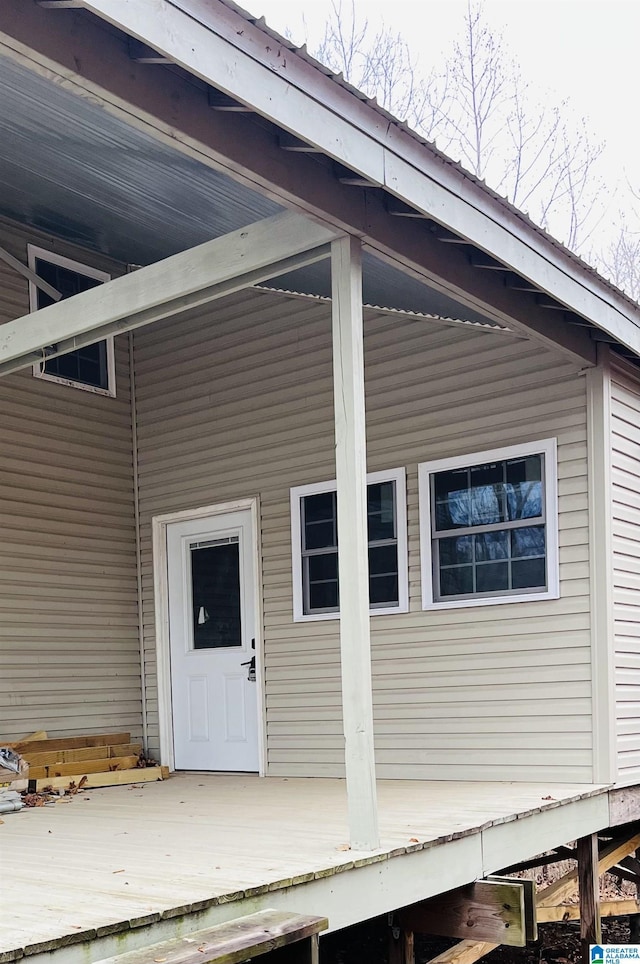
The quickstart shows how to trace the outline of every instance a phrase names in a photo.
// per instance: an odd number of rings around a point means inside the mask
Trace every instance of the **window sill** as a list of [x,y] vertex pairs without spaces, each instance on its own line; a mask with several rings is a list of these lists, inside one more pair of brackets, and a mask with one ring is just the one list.
[[[329,612],[331,613],[298,614],[294,614],[293,621],[294,623],[336,620],[340,620],[340,613]],[[399,614],[409,612],[408,606],[398,606],[394,607],[377,608],[369,611],[370,617]]]
[[424,611],[467,608],[491,605],[514,604],[555,599],[561,598],[559,591],[552,590],[538,593],[528,593],[491,597],[456,599],[445,601],[423,601],[422,610]]
[[103,388],[60,376],[40,371],[40,366],[36,365],[33,369],[33,375],[37,378],[83,391],[107,397],[116,397],[115,387]]

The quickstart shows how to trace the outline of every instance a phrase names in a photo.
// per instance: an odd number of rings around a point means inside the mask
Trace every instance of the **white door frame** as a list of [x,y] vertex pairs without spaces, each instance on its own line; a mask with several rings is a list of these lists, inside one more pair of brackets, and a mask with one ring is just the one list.
[[173,771],[175,767],[174,757],[169,622],[168,561],[166,531],[167,525],[177,522],[184,522],[228,513],[240,510],[251,510],[252,537],[255,553],[254,561],[255,575],[254,603],[256,616],[255,634],[256,644],[256,677],[258,704],[258,732],[259,774],[264,777],[266,770],[266,721],[262,624],[262,584],[259,518],[259,499],[249,498],[156,516],[152,518],[153,567],[158,699],[160,753],[161,763]]

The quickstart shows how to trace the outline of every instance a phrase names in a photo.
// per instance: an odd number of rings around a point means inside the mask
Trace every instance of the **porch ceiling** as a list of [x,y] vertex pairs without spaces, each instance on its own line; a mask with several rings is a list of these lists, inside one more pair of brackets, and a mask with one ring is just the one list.
[[149,264],[284,210],[280,205],[179,152],[171,150],[143,132],[128,126],[86,98],[78,97],[4,57],[0,61],[0,121],[4,134],[0,142],[0,213],[130,264]]
[[[0,121],[5,135],[0,140],[0,214],[129,264],[147,265],[284,210],[278,203],[124,123],[87,98],[80,97],[3,56],[0,60]],[[370,253],[365,253],[363,268],[363,296],[365,303],[492,324],[487,318],[397,270]],[[276,286],[311,294],[330,295],[329,269],[327,264],[317,269],[303,269],[278,280]]]

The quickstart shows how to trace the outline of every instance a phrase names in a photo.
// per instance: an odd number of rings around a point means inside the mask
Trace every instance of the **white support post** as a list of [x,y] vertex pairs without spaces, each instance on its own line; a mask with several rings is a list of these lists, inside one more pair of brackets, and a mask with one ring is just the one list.
[[357,850],[373,850],[379,847],[374,751],[369,609],[365,417],[361,245],[355,237],[343,237],[331,243],[333,356],[340,605],[340,631],[343,716],[346,776],[351,848]]

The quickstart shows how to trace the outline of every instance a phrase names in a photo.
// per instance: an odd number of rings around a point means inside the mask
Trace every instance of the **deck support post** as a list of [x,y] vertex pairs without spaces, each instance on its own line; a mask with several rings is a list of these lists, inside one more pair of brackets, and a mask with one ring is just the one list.
[[[640,914],[633,914],[629,916],[630,938],[630,942],[631,944],[640,942]],[[640,901],[640,876],[636,880],[636,899]],[[640,849],[635,850],[635,859],[640,861]]]
[[369,609],[366,460],[361,244],[357,238],[346,236],[331,242],[333,362],[340,606],[340,634],[343,718],[350,843],[354,850],[373,850],[379,847],[374,751]]
[[388,964],[415,964],[414,935],[413,931],[407,930],[398,924],[397,915],[393,914],[389,914],[388,945]]
[[403,931],[402,936],[403,960],[403,964],[415,964],[415,954],[414,931]]
[[388,964],[403,964],[402,957],[402,947],[401,940],[402,932],[396,921],[393,912],[387,915],[388,921],[388,952],[387,956]]
[[599,875],[598,840],[597,833],[578,839],[577,844],[578,876],[580,908],[580,929],[582,956],[583,961],[588,964],[589,960],[589,944],[602,944],[602,936],[599,899]]

